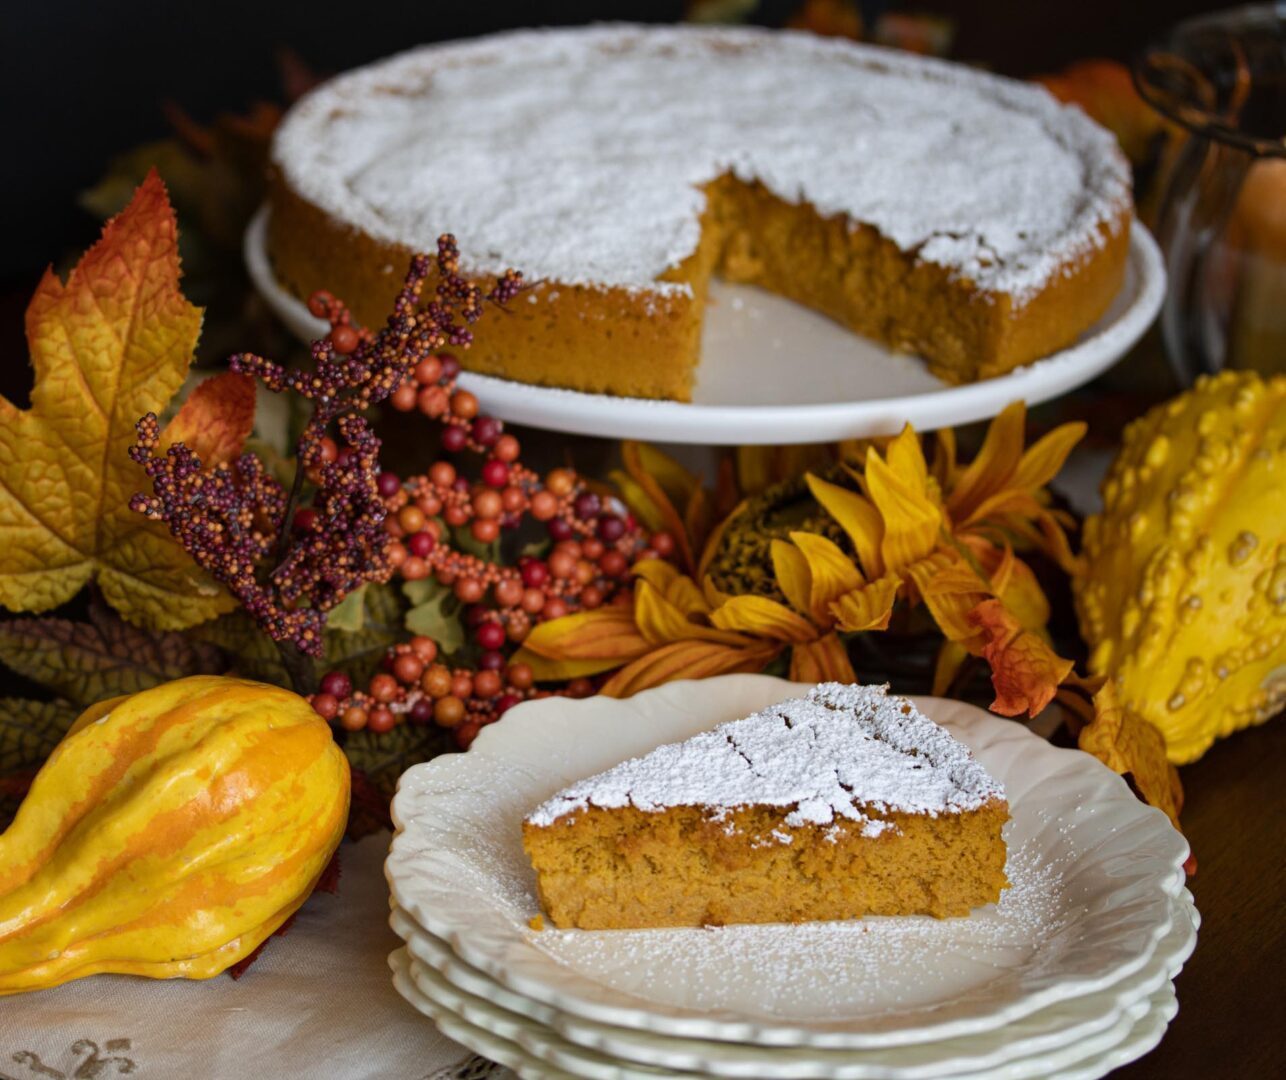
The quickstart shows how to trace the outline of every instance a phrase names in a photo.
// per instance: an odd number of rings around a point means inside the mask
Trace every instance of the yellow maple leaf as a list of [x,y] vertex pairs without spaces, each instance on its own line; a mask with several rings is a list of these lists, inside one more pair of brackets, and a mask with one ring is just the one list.
[[[178,630],[232,609],[235,600],[199,569],[166,529],[129,509],[129,500],[146,479],[128,455],[139,416],[162,410],[184,382],[203,316],[180,292],[176,221],[162,182],[153,172],[64,282],[47,270],[27,310],[26,327],[35,379],[28,411],[0,397],[0,603],[12,610],[43,611],[66,601],[95,579],[108,602],[127,619],[155,628]],[[215,454],[229,454],[246,437],[253,408],[253,388],[245,410],[246,381],[231,377],[197,395],[175,420],[179,432]],[[229,413],[215,421],[206,410]]]

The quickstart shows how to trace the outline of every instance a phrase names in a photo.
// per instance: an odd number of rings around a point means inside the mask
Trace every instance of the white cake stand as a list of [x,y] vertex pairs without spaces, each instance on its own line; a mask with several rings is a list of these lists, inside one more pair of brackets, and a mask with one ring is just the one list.
[[[990,418],[1016,398],[1033,404],[1054,398],[1084,384],[1112,365],[1133,346],[1157,315],[1166,287],[1161,255],[1148,231],[1133,223],[1125,283],[1107,313],[1071,347],[1003,376],[963,386],[950,386],[930,375],[922,361],[858,336],[807,308],[753,287],[713,282],[693,403],[622,398],[535,386],[471,373],[462,373],[459,384],[476,394],[485,410],[507,421],[541,429],[585,435],[704,445],[797,444],[894,434],[908,422],[923,431]],[[254,217],[245,237],[244,252],[251,279],[275,313],[302,339],[311,340],[326,332],[326,325],[278,284],[267,259],[265,241],[267,208]]]

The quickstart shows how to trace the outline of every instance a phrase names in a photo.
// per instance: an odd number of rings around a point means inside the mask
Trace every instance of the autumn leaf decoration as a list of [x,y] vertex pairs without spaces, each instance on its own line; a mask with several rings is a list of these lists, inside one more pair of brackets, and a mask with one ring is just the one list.
[[[1021,402],[1009,406],[992,424],[977,458],[965,467],[957,462],[953,433],[939,432],[931,468],[917,434],[909,427],[883,446],[863,444],[864,459],[849,468],[852,488],[809,475],[811,493],[845,531],[852,553],[825,536],[802,530],[772,544],[772,572],[783,601],[762,595],[723,595],[704,572],[722,531],[708,527],[701,557],[679,553],[687,573],[659,560],[638,563],[633,606],[594,610],[538,625],[526,640],[520,658],[533,666],[538,679],[561,679],[613,672],[600,692],[622,697],[671,680],[764,669],[788,651],[790,678],[802,681],[855,680],[842,635],[887,629],[898,605],[926,608],[946,639],[938,657],[935,692],[942,693],[967,655],[979,656],[990,664],[997,696],[992,708],[1006,715],[1040,712],[1073,666],[1052,651],[1043,632],[1050,606],[1017,549],[1040,549],[1068,569],[1075,564],[1065,532],[1070,519],[1050,509],[1045,488],[1083,432],[1083,424],[1063,425],[1024,450],[1025,408]],[[630,468],[624,495],[634,509],[639,490],[647,487]],[[666,465],[667,481],[655,487],[686,491]],[[660,517],[671,525],[672,507]]]
[[[85,585],[96,580],[106,600],[127,620],[153,628],[179,630],[232,609],[234,600],[200,569],[161,524],[148,522],[128,508],[140,476],[128,453],[140,414],[163,411],[186,378],[203,316],[181,293],[176,221],[161,180],[153,171],[63,283],[50,269],[43,277],[27,311],[26,330],[35,377],[30,409],[22,410],[0,396],[0,604],[14,611],[45,611],[70,599]],[[224,374],[199,385],[163,434],[164,445],[180,439],[211,460],[227,460],[238,453],[254,419],[254,385],[247,376]]]

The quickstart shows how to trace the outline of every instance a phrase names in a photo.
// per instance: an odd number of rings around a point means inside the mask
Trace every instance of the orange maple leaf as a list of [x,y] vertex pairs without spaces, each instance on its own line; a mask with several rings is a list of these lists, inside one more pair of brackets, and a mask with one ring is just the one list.
[[[43,611],[68,600],[94,579],[110,604],[129,620],[155,628],[179,630],[232,609],[235,600],[200,569],[161,524],[147,521],[127,505],[146,478],[128,456],[139,416],[164,409],[185,380],[203,316],[180,292],[177,224],[163,184],[152,171],[125,210],[106,225],[99,241],[84,255],[65,283],[47,269],[27,310],[26,329],[35,376],[30,409],[22,411],[0,396],[0,603],[12,610]],[[200,386],[173,421],[172,430],[199,452],[224,460],[237,452],[253,420],[253,386],[240,376],[224,376]]]
[[965,617],[985,637],[980,651],[992,669],[992,683],[997,695],[990,708],[1001,715],[1015,716],[1025,712],[1031,717],[1040,713],[1054,696],[1060,683],[1071,673],[1073,663],[1058,656],[1038,633],[1025,628],[1000,600],[989,599],[977,604]]
[[1183,794],[1177,770],[1168,760],[1165,741],[1159,730],[1121,705],[1113,682],[1109,679],[1094,696],[1094,719],[1079,732],[1078,745],[1118,773],[1130,776],[1138,793],[1151,805],[1163,810],[1178,829]]

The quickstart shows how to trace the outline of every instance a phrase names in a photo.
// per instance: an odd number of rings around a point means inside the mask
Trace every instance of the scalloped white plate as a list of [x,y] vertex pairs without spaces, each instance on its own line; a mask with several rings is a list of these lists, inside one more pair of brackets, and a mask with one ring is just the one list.
[[[549,1028],[571,1043],[623,1061],[718,1076],[788,1080],[925,1080],[984,1070],[995,1070],[1016,1059],[1051,1054],[1112,1028],[1123,1013],[1163,988],[1179,972],[1195,946],[1198,916],[1187,889],[1174,902],[1174,925],[1143,969],[1102,991],[1057,1003],[997,1030],[930,1043],[876,1050],[851,1051],[782,1047],[751,1047],[732,1043],[681,1039],[604,1025],[562,1014],[541,1002],[511,992],[458,958],[445,943],[427,934],[399,909],[395,908],[389,922],[419,964],[433,970],[457,990]],[[450,999],[434,993],[416,978],[422,992],[450,1007]],[[504,1034],[500,1028],[475,1015],[474,1022],[493,1033]],[[535,1052],[521,1036],[512,1040]]]
[[877,918],[841,923],[610,932],[530,931],[526,921],[538,911],[532,873],[521,849],[520,823],[527,811],[570,782],[652,749],[802,692],[803,687],[766,676],[740,675],[664,686],[624,701],[598,697],[576,702],[554,699],[523,704],[483,731],[468,754],[440,757],[404,773],[392,808],[397,831],[386,868],[394,900],[420,927],[444,940],[465,960],[511,990],[587,1020],[675,1036],[783,1046],[858,1048],[904,1045],[993,1030],[1054,1003],[1100,990],[1142,969],[1172,925],[1171,900],[1182,890],[1187,844],[1159,811],[1140,804],[1120,777],[1081,752],[1054,748],[1019,725],[957,702],[921,697],[920,708],[963,740],[1007,789],[1013,819],[1007,828],[1010,887],[1000,900],[963,919]]
[[[706,445],[810,443],[897,433],[908,421],[921,431],[990,418],[1018,398],[1033,404],[1056,397],[1089,381],[1121,358],[1154,320],[1165,292],[1165,275],[1159,250],[1144,226],[1133,222],[1125,283],[1108,311],[1070,347],[1003,376],[953,387],[930,375],[924,363],[859,336],[808,308],[756,288],[713,281],[703,334],[702,355],[692,404],[621,398],[543,387],[471,373],[461,375],[460,385],[474,392],[487,410],[502,419],[543,429],[596,436]],[[271,308],[296,335],[308,342],[326,332],[326,324],[310,315],[304,303],[278,285],[265,248],[267,209],[262,208],[247,229],[243,253],[252,280]]]
[[[484,1056],[510,1068],[527,1080],[563,1080],[568,1077],[583,1077],[592,1080],[652,1080],[657,1077],[697,1080],[702,1074],[676,1072],[618,1061],[563,1041],[525,1018],[503,1013],[484,1000],[459,993],[432,970],[421,966],[403,947],[388,956],[395,988],[411,1005],[434,1021],[443,1033]],[[1058,1077],[1062,1080],[1093,1080],[1153,1049],[1178,1009],[1172,984],[1168,982],[1149,997],[1134,1004],[1114,1021],[1110,1028],[1059,1051],[1022,1058],[984,1071],[953,1074],[952,1080],[1028,1080],[1035,1077]]]

